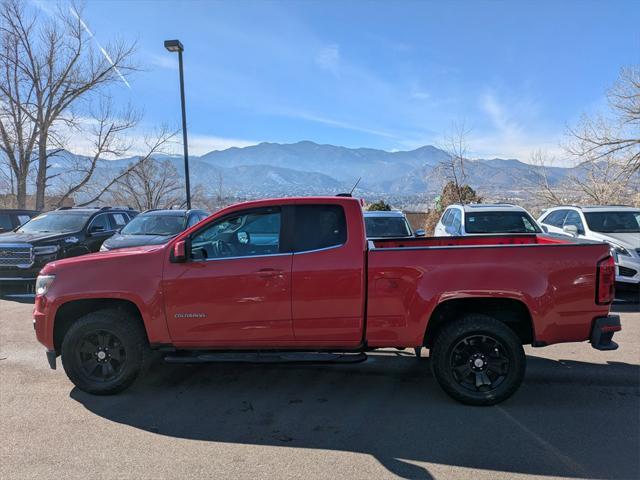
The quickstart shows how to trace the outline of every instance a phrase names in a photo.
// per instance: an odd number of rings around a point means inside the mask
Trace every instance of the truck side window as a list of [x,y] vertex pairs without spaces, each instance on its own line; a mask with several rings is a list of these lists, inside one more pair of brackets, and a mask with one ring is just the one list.
[[114,229],[118,229],[122,227],[128,223],[128,219],[124,214],[120,213],[114,213],[109,215],[111,223]]
[[341,245],[345,243],[347,239],[347,228],[345,216],[343,208],[338,205],[299,205],[295,207],[295,216],[293,246],[294,252],[299,252],[315,250]]
[[572,210],[567,213],[566,219],[565,217],[563,226],[571,225],[576,226],[578,234],[584,234],[584,227],[582,222],[578,213]]
[[442,225],[446,226],[450,224],[452,209],[447,209],[444,214],[442,218]]
[[451,219],[451,226],[457,231],[455,232],[459,232],[461,227],[461,211],[457,208],[452,209],[453,212],[450,217]]
[[219,258],[271,255],[280,253],[280,235],[281,213],[279,208],[268,208],[270,209],[252,210],[236,215],[224,218],[209,224],[195,233],[191,241],[191,255],[194,260],[221,259]]
[[542,222],[556,227],[562,228],[564,218],[567,212],[566,210],[558,210],[551,213],[544,218]]
[[100,229],[95,231],[107,232],[112,230],[107,214],[99,214],[93,219],[88,229],[89,232],[96,228]]

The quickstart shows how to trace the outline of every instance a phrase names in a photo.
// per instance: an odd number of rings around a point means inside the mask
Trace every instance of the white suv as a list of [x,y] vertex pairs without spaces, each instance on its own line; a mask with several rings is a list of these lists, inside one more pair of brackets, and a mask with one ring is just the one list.
[[617,264],[616,281],[633,285],[640,285],[640,209],[626,206],[560,206],[545,210],[538,221],[549,233],[569,235],[574,237],[606,242],[610,244],[612,254]]
[[518,233],[542,233],[536,222],[524,208],[510,204],[454,204],[447,207],[435,228],[434,236],[457,236]]

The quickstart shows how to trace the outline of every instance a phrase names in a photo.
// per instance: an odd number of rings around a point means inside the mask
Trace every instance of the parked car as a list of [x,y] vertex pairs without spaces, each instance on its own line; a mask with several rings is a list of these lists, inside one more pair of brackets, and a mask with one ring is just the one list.
[[42,267],[53,260],[77,256],[98,251],[103,241],[128,222],[137,212],[132,210],[107,207],[99,208],[75,208],[64,207],[38,215],[12,232],[0,234],[0,285],[21,284],[32,285]]
[[405,215],[400,211],[365,211],[364,214],[366,234],[368,239],[381,238],[408,238],[425,236],[425,231],[420,229],[413,231]]
[[539,223],[548,229],[549,233],[568,235],[573,237],[606,242],[611,246],[611,251],[616,263],[616,282],[628,286],[640,286],[640,209],[626,206],[559,206],[545,210],[539,219]]
[[14,230],[30,220],[32,218],[38,215],[38,211],[19,209],[0,209],[0,234]]
[[456,236],[519,233],[525,234],[542,233],[541,229],[533,218],[524,208],[510,204],[452,204],[443,213],[435,228],[434,236]]
[[176,235],[207,217],[208,213],[201,210],[156,209],[144,211],[101,245],[100,251],[106,251],[121,248],[148,245],[157,245],[165,243]]
[[112,394],[127,388],[144,369],[153,348],[164,353],[166,362],[181,363],[226,362],[349,362],[366,360],[366,351],[389,347],[430,348],[430,363],[436,379],[447,393],[464,404],[493,405],[512,395],[523,381],[526,359],[522,344],[540,347],[557,343],[590,341],[593,349],[616,350],[613,333],[621,329],[619,316],[609,315],[609,306],[613,298],[614,263],[606,244],[538,234],[367,240],[360,201],[344,197],[264,199],[235,205],[221,210],[162,245],[123,249],[52,262],[45,266],[38,278],[33,320],[37,339],[46,347],[49,364],[55,369],[59,354],[68,377],[81,390],[95,394]]

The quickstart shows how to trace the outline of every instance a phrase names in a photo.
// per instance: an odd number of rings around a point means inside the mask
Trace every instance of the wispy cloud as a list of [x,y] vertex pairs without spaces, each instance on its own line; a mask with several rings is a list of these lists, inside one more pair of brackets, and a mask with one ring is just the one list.
[[[56,126],[56,135],[63,143],[64,148],[76,154],[91,156],[95,153],[95,136],[92,132],[98,121],[90,117],[77,117],[75,129],[64,124]],[[244,147],[254,145],[260,142],[251,140],[216,136],[189,132],[188,140],[189,154],[199,156],[214,150],[223,150],[233,147]],[[128,132],[123,142],[129,146],[123,156],[143,155],[149,152],[148,141],[154,138],[155,129],[150,125],[142,124]],[[183,154],[182,135],[179,130],[177,135],[163,148],[163,152],[169,154]],[[115,158],[111,154],[104,157],[110,159]]]
[[536,120],[539,109],[538,105],[532,99],[523,97],[513,102],[505,102],[495,91],[487,91],[479,97],[478,105],[488,121],[488,126],[471,132],[469,142],[474,155],[478,157],[489,157],[516,158],[522,161],[528,161],[534,151],[542,149],[561,158],[563,152],[561,146],[561,132],[549,133],[529,125],[540,125]]
[[342,121],[303,111],[289,110],[285,110],[278,112],[278,113],[284,116],[310,121],[330,126],[369,134],[392,139],[398,139],[397,135],[394,133],[351,123],[346,121]]
[[150,64],[163,69],[176,70],[178,69],[178,61],[175,57],[175,55],[168,55],[149,54],[147,57]]
[[[250,140],[230,138],[206,135],[194,134],[189,136],[189,152],[195,155],[202,155],[214,150],[223,150],[234,147],[245,147],[258,144],[259,142]],[[181,152],[182,147],[180,144],[179,151]]]
[[332,72],[334,75],[339,73],[340,62],[341,58],[339,45],[335,44],[330,44],[320,49],[320,51],[316,54],[315,61],[318,66],[323,69]]

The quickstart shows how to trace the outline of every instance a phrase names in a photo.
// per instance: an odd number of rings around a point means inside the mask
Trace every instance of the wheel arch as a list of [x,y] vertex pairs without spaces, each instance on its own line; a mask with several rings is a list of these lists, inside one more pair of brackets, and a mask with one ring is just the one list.
[[59,354],[61,350],[63,340],[70,327],[80,318],[89,313],[101,310],[115,310],[123,312],[129,315],[134,321],[139,322],[147,336],[144,320],[140,309],[132,300],[117,298],[85,298],[66,302],[57,309],[55,316],[53,332],[54,350]]
[[531,314],[528,307],[522,300],[514,298],[474,297],[448,299],[439,303],[433,311],[428,319],[423,340],[424,347],[430,348],[434,339],[441,328],[450,322],[460,318],[469,313],[476,313],[488,315],[502,322],[514,331],[522,341],[523,345],[535,343],[535,330]]

